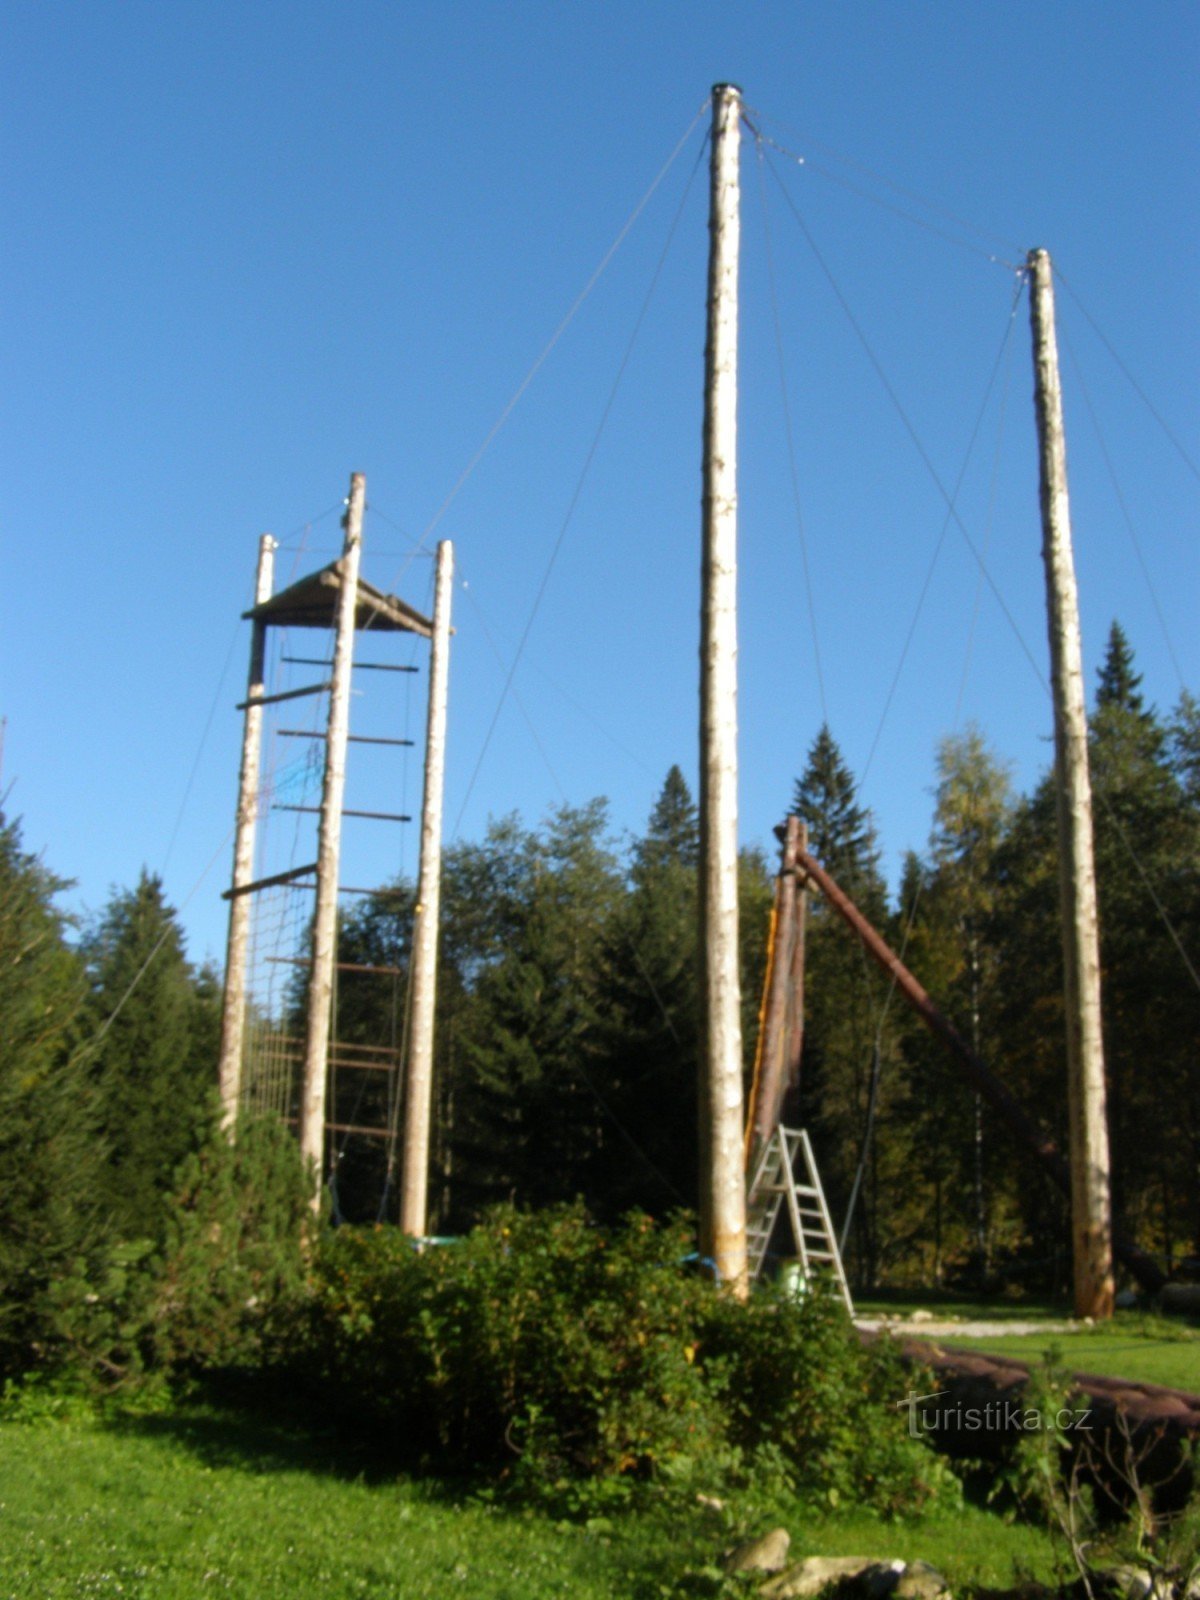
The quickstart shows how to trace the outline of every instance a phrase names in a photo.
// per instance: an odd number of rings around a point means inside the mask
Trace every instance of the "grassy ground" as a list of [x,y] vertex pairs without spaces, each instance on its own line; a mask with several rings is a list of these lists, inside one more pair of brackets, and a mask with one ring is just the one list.
[[[993,1352],[1036,1363],[1052,1345],[1061,1364],[1073,1370],[1126,1378],[1200,1392],[1200,1327],[1178,1318],[1164,1318],[1137,1311],[1118,1311],[1110,1324],[1093,1328],[1012,1335],[1002,1333],[978,1338],[943,1332],[935,1336],[940,1345]],[[953,1318],[969,1322],[1046,1322],[1052,1325],[1071,1318],[1069,1305],[1042,1300],[996,1301],[930,1293],[924,1296],[908,1293],[855,1300],[855,1311],[862,1316],[909,1317],[914,1310],[930,1310],[939,1320]],[[920,1323],[905,1331],[921,1337]]]
[[[703,1591],[703,1581],[685,1577],[712,1565],[731,1536],[718,1518],[625,1515],[586,1528],[490,1507],[442,1485],[372,1480],[332,1455],[329,1444],[225,1409],[194,1403],[170,1411],[100,1422],[83,1416],[0,1423],[0,1595],[9,1600],[118,1595],[143,1600],[196,1600],[222,1594],[277,1600],[462,1596],[464,1600],[539,1600],[551,1596],[642,1600]],[[1015,1567],[1049,1575],[1053,1561],[1046,1537],[973,1509],[902,1525],[886,1525],[864,1508],[820,1516],[798,1505],[786,1516],[796,1556],[820,1553],[928,1559],[943,1569],[959,1592],[975,1583],[1007,1584]]]
[[1054,1335],[997,1336],[973,1340],[949,1335],[938,1340],[942,1345],[983,1350],[1012,1356],[1025,1361],[1037,1361],[1050,1346],[1056,1350],[1058,1363],[1072,1370],[1126,1378],[1200,1392],[1200,1330],[1173,1321],[1132,1313],[1118,1313],[1111,1325]]

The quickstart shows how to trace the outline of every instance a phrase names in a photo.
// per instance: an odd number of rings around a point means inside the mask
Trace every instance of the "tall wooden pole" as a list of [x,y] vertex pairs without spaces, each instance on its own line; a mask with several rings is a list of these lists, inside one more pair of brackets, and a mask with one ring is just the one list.
[[410,1042],[405,1089],[405,1115],[400,1218],[402,1231],[419,1238],[427,1233],[427,1204],[439,918],[450,625],[454,562],[452,543],[443,540],[438,546],[428,702],[424,788],[417,901],[412,944],[412,998]]
[[1113,1311],[1112,1236],[1109,1157],[1101,1015],[1099,947],[1087,733],[1077,594],[1071,539],[1063,413],[1056,344],[1052,265],[1045,249],[1029,254],[1030,287],[1043,533],[1054,710],[1060,890],[1066,1018],[1075,1315],[1107,1318]]
[[[794,932],[790,967],[789,998],[785,1060],[785,1081],[787,1090],[798,1090],[803,1046],[807,903],[806,881],[797,882]],[[799,821],[793,860],[808,849],[808,830],[805,822]]]
[[770,1139],[780,1121],[784,1093],[787,1086],[787,1055],[790,995],[796,928],[797,887],[797,853],[801,825],[798,818],[789,815],[783,829],[780,873],[777,882],[774,940],[762,1026],[761,1061],[758,1089],[754,1107],[747,1170],[753,1170],[755,1152]]
[[358,472],[352,475],[344,525],[344,550],[339,566],[339,586],[319,828],[316,895],[300,1122],[301,1156],[315,1177],[314,1209],[319,1207],[323,1175],[325,1120],[329,1046],[336,946],[340,836],[349,725],[349,710],[366,478]]
[[[251,907],[249,893],[234,893],[230,902],[219,1062],[219,1083],[222,1123],[230,1131],[236,1120],[240,1100],[245,1020],[247,950]],[[264,694],[266,623],[257,619],[252,623],[252,632],[235,831],[232,889],[237,891],[252,881],[261,765],[262,709],[258,703]],[[255,589],[255,606],[262,604],[272,593],[276,541],[268,533],[260,537]]]
[[747,1292],[741,1019],[738,941],[736,591],[736,447],[740,93],[733,85],[717,85],[713,97],[702,509],[703,514],[700,811],[700,925],[703,1038],[700,1066],[700,1249],[714,1264],[720,1279],[742,1294]]

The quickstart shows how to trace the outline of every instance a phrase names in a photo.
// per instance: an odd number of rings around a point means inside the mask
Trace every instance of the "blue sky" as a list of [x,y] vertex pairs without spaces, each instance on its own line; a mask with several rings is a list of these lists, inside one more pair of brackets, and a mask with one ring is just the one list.
[[[973,717],[1026,788],[1049,759],[1050,706],[1025,653],[1046,660],[1026,303],[1012,320],[1015,264],[1030,245],[1048,246],[1073,295],[1059,291],[1072,495],[1089,677],[1115,615],[1132,638],[1150,697],[1164,709],[1198,682],[1196,476],[1095,333],[1099,327],[1194,463],[1198,453],[1196,84],[1200,12],[1194,4],[711,4],[8,3],[1,207],[7,578],[0,669],[7,804],[86,914],[145,866],[163,871],[198,956],[221,953],[248,604],[258,534],[279,536],[281,577],[329,558],[350,470],[367,473],[366,576],[424,605],[431,562],[408,556],[719,79],[737,81],[769,145],[744,145],[741,532],[742,838],[766,844],[824,713],[876,814],[889,872],[928,836],[936,740]],[[702,120],[433,535],[454,537],[459,556],[447,803],[450,832],[476,838],[490,816],[608,795],[616,833],[641,827],[670,763],[696,770],[700,427],[706,192]],[[346,881],[373,882],[415,863],[415,837],[348,826]],[[419,766],[352,766],[349,805],[415,810]],[[423,684],[366,685],[359,726],[418,734]],[[967,548],[947,512],[908,428],[956,502],[1012,617],[1006,619]],[[563,538],[495,733],[479,761],[504,681],[560,533]],[[792,486],[793,457],[812,587],[813,638]],[[794,446],[783,422],[781,351]]]

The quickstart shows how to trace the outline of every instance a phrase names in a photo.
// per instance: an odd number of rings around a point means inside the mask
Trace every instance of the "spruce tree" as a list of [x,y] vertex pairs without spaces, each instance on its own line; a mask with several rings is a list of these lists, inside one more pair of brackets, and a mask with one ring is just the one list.
[[633,846],[629,890],[612,918],[602,952],[603,983],[599,1013],[597,1078],[611,1113],[603,1122],[592,1199],[602,1213],[616,1216],[635,1206],[660,1215],[678,1206],[697,1204],[698,947],[697,917],[699,829],[696,808],[680,768],[671,767],[651,813],[646,832]]
[[[1200,819],[1168,727],[1140,693],[1133,652],[1116,623],[1099,676],[1091,739],[1103,986],[1102,999],[1115,1210],[1146,1243],[1172,1257],[1200,1236],[1200,1206],[1195,1179],[1200,1148],[1200,1014],[1195,987],[1175,941],[1200,926]],[[1149,1171],[1142,1154],[1151,1148],[1157,1153]]]
[[1136,713],[1144,712],[1144,704],[1140,689],[1143,676],[1134,671],[1134,652],[1119,622],[1113,619],[1107,642],[1105,659],[1099,671],[1095,705],[1097,709],[1113,706]]
[[165,1203],[181,1160],[200,1145],[212,1104],[216,1062],[205,1058],[204,1040],[212,1044],[211,997],[198,994],[175,912],[165,900],[161,879],[144,871],[135,890],[117,892],[83,947],[92,987],[91,1008],[94,1043],[87,1052],[108,1154],[107,1197],[115,1223],[125,1237],[158,1239],[165,1223]]
[[86,989],[81,963],[66,941],[68,922],[53,902],[67,885],[22,848],[19,826],[0,817],[0,1113],[0,1374],[10,1374],[63,1353],[54,1306],[55,1287],[84,1264],[96,1262],[107,1241],[107,1220],[100,1192],[101,1156],[91,1091],[77,1054]]
[[[996,1026],[1001,957],[995,941],[996,859],[1012,813],[1008,772],[990,752],[980,731],[971,726],[964,734],[943,739],[937,753],[936,808],[922,893],[916,897],[907,960],[975,1053],[994,1065],[1001,1045]],[[912,1031],[905,1051],[910,1064],[911,1124],[922,1147],[937,1157],[918,1166],[933,1182],[921,1185],[926,1229],[934,1222],[938,1276],[949,1256],[972,1257],[975,1272],[986,1272],[993,1245],[1011,1232],[1005,1228],[1012,1154],[1007,1131],[996,1127],[980,1096],[971,1091],[941,1045]]]
[[507,877],[504,940],[473,978],[473,1000],[460,1037],[466,1069],[458,1134],[461,1155],[476,1201],[514,1196],[524,1204],[546,1204],[585,1193],[605,1111],[594,1080],[599,958],[606,926],[620,894],[620,876],[607,839],[604,801],[577,807],[565,805],[552,814],[544,830],[521,840],[514,882],[510,860],[503,869]]
[[[894,1027],[885,1019],[886,982],[839,917],[816,893],[809,896],[805,1029],[799,1110],[813,1132],[818,1159],[836,1224],[845,1212],[867,1132],[867,1113],[877,1045],[885,1091],[878,1115],[881,1127],[889,1117],[888,1099],[894,1094]],[[811,746],[804,771],[795,786],[793,808],[809,828],[809,849],[873,925],[882,928],[888,909],[871,812],[857,803],[855,781],[828,726],[823,724]],[[882,1264],[879,1221],[894,1177],[886,1168],[887,1149],[877,1141],[869,1154],[867,1179],[856,1208],[851,1267],[861,1283],[875,1278]]]

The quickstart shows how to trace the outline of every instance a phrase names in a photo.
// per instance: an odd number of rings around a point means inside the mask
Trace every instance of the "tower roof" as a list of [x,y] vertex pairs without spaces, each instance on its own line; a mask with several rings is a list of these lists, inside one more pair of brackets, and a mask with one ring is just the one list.
[[[335,625],[337,604],[342,582],[341,563],[339,559],[294,583],[243,614],[245,618],[280,626],[331,628]],[[379,631],[408,631],[427,638],[432,636],[432,622],[398,597],[383,592],[360,578],[357,585],[356,629]]]

